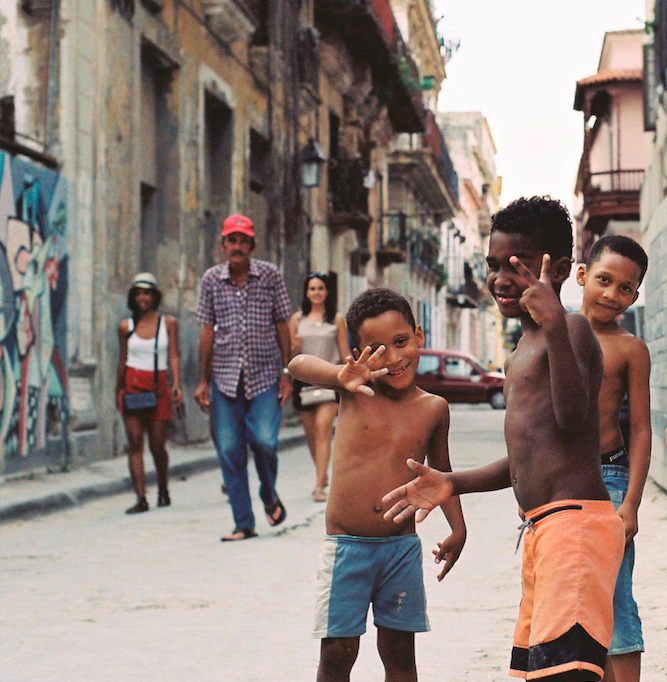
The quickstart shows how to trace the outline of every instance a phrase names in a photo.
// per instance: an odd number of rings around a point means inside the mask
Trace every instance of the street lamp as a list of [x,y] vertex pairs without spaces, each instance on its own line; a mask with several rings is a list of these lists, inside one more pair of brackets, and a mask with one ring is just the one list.
[[326,161],[321,149],[313,138],[309,138],[307,145],[300,151],[302,183],[306,187],[317,187],[320,185],[321,173],[321,167]]

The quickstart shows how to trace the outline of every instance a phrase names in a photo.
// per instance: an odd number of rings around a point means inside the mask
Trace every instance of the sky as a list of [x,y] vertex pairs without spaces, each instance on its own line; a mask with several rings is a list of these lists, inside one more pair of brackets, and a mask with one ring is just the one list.
[[645,0],[449,0],[433,0],[435,17],[444,17],[438,24],[439,32],[447,39],[460,40],[460,46],[446,66],[447,78],[443,84],[438,105],[440,111],[480,111],[487,118],[497,149],[496,164],[503,181],[501,206],[522,195],[549,194],[560,199],[571,209],[575,180],[583,143],[583,114],[573,109],[576,82],[597,72],[605,31],[644,28]]

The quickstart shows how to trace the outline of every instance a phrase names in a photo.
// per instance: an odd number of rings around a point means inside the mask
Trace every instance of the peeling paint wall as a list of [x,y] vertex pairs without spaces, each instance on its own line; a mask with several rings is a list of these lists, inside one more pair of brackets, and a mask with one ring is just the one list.
[[0,13],[0,96],[13,95],[16,113],[17,129],[21,134],[38,141],[43,141],[45,137],[47,117],[48,72],[50,41],[50,12],[41,10],[30,14],[22,10],[20,2],[5,2]]

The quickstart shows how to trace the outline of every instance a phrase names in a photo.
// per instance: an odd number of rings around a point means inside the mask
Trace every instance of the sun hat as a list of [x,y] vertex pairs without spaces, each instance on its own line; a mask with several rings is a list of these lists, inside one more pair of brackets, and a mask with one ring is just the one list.
[[148,289],[153,289],[157,290],[157,281],[155,277],[152,273],[147,272],[143,272],[136,275],[133,279],[131,285],[131,289],[137,288]]
[[231,215],[226,218],[223,224],[222,236],[224,237],[238,232],[254,238],[255,234],[253,228],[253,224],[251,220],[245,216],[241,215]]

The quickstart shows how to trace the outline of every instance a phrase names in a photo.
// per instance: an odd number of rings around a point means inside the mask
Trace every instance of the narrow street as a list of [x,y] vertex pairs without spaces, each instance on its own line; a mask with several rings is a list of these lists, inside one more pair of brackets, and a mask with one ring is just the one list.
[[[258,520],[259,538],[236,544],[222,544],[218,538],[232,527],[230,509],[220,492],[221,475],[215,471],[172,482],[172,507],[154,509],[154,490],[150,489],[151,512],[133,517],[123,515],[132,495],[110,496],[75,509],[3,526],[1,580],[2,679],[6,682],[252,682],[303,682],[314,681],[320,643],[310,638],[318,551],[324,531],[324,506],[310,501],[313,475],[305,446],[282,453],[278,488],[289,515],[279,532],[270,531],[262,515]],[[419,528],[424,544],[426,581],[432,632],[417,637],[419,680],[445,682],[507,680],[506,669],[520,590],[519,577],[520,553],[514,554],[518,523],[514,499],[510,491],[465,497],[463,502],[470,535],[460,562],[440,585],[429,552],[448,533],[443,518],[435,513]],[[643,620],[646,645],[642,681],[661,682],[666,676],[667,626],[667,495],[649,481],[641,511],[637,553],[636,594]],[[482,465],[504,455],[502,428],[503,412],[484,407],[453,407],[451,445],[454,468]],[[371,620],[352,678],[356,682],[383,680]]]

